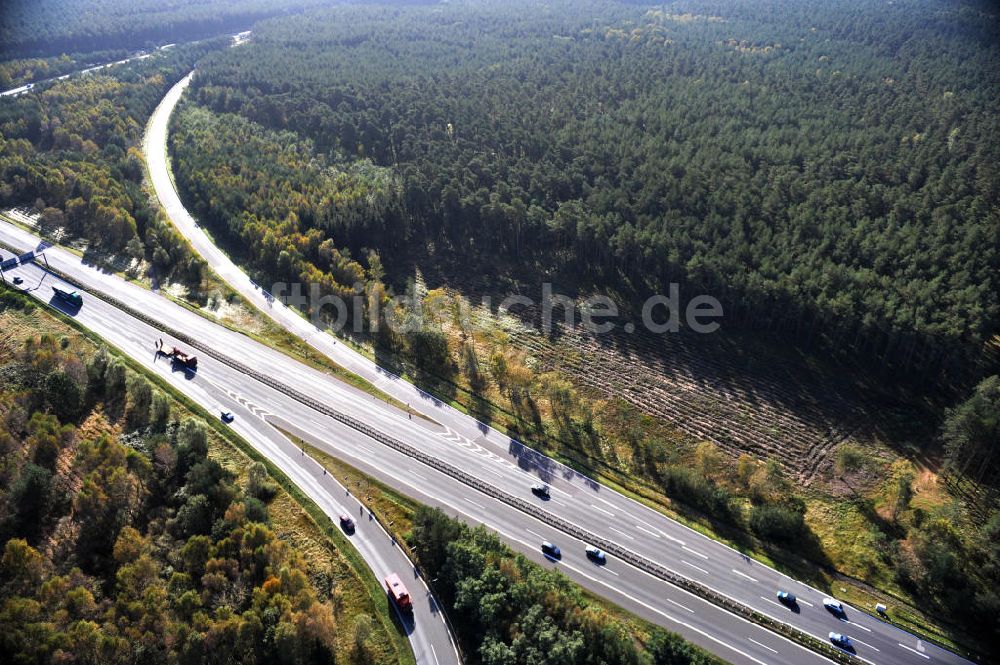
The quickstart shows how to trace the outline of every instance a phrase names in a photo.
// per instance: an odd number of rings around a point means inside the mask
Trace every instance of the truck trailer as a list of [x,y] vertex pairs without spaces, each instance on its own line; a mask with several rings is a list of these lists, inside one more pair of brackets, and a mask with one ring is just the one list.
[[396,573],[391,573],[385,579],[386,588],[388,593],[397,607],[402,612],[407,613],[412,612],[412,603],[406,587]]
[[197,369],[198,360],[196,356],[190,355],[177,347],[171,347],[169,351],[164,350],[161,348],[159,352],[171,359],[172,361],[182,365],[187,368],[193,370]]
[[82,307],[82,296],[75,291],[69,292],[53,286],[52,289],[56,297],[75,307]]

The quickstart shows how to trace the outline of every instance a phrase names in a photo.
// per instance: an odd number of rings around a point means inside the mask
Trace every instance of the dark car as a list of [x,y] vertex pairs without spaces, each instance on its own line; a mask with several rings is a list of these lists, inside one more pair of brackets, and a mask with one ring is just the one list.
[[595,546],[587,546],[585,550],[587,557],[596,563],[603,565],[606,563],[606,556],[604,552]]
[[221,413],[221,420],[226,423],[230,423],[234,421],[234,416],[231,412],[227,411]]
[[542,483],[538,483],[531,486],[531,491],[536,495],[543,498],[549,498],[550,494],[549,486]]
[[797,603],[797,599],[795,595],[789,592],[783,590],[779,590],[776,594],[779,601],[784,604],[790,606],[795,606]]
[[547,541],[543,541],[541,545],[541,549],[543,553],[553,558],[557,559],[561,558],[561,552],[559,547]]
[[23,278],[19,276],[14,276],[13,279],[13,284],[18,285],[22,284],[23,282]]
[[844,618],[846,613],[841,602],[829,597],[825,597],[822,602],[825,608],[833,614],[840,618]]
[[355,523],[352,517],[345,513],[339,516],[339,520],[342,528],[349,533],[353,533],[355,529]]

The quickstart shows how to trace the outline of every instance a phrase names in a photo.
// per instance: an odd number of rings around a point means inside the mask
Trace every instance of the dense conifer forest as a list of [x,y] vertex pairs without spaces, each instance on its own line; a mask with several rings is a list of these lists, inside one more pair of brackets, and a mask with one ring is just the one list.
[[238,172],[220,168],[221,153],[202,150],[197,138],[180,139],[175,147],[185,190],[200,210],[256,248],[270,231],[282,237],[260,261],[266,270],[285,277],[326,267],[317,250],[327,241],[361,259],[369,248],[380,251],[385,265],[417,243],[447,247],[469,265],[510,262],[630,296],[663,291],[672,280],[721,298],[729,325],[769,332],[847,356],[860,354],[886,366],[957,373],[978,359],[997,326],[1000,223],[997,211],[997,24],[987,5],[917,0],[886,5],[856,2],[687,3],[657,7],[610,3],[531,3],[519,8],[454,3],[448,9],[348,8],[259,24],[251,47],[208,57],[195,83],[197,103],[221,114],[221,128],[267,142],[270,131],[294,131],[277,139],[300,168],[334,171],[338,186],[315,189],[311,181],[280,195],[243,198],[259,175],[277,168],[261,150],[243,154]]
[[85,52],[89,53],[107,49],[134,49],[156,44],[186,41],[216,36],[228,31],[246,30],[257,19],[320,4],[320,0],[255,0],[221,1],[177,0],[167,3],[149,0],[9,0],[0,12],[0,55],[5,59],[17,56],[56,56],[66,53]]

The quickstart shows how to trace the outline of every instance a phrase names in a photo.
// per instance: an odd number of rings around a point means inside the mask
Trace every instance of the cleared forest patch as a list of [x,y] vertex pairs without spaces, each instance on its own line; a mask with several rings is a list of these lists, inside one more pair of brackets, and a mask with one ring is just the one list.
[[[624,332],[621,319],[612,331],[598,336],[578,326],[566,327],[560,309],[555,309],[551,334],[541,333],[541,307],[516,306],[507,316],[497,316],[478,305],[475,314],[505,332],[514,347],[525,354],[525,364],[537,373],[556,371],[572,379],[579,387],[593,390],[606,399],[620,399],[698,441],[709,440],[734,457],[746,452],[759,459],[776,459],[803,484],[832,475],[834,449],[850,440],[867,447],[917,438],[928,415],[908,397],[893,395],[878,388],[878,377],[863,375],[853,368],[838,367],[782,345],[726,330],[724,317],[721,331],[711,334],[679,333],[655,334],[638,325],[633,333]],[[467,273],[452,278],[446,267],[428,262],[419,276],[430,286],[462,287],[458,292],[474,305],[488,295],[494,304],[503,300],[497,281],[486,275],[474,279]],[[532,294],[521,285],[511,292]]]

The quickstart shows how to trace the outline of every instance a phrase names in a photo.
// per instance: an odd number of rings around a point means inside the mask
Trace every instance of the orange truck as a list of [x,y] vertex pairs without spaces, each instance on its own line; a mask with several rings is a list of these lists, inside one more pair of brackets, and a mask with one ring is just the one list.
[[412,611],[412,603],[406,587],[396,573],[391,573],[384,580],[388,594],[391,596],[398,609],[402,612],[408,613]]

